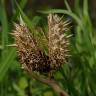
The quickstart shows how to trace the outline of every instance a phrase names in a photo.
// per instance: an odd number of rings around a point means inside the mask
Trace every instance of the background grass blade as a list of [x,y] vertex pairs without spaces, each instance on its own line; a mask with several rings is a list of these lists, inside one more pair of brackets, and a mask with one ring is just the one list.
[[1,13],[1,18],[2,30],[3,28],[1,36],[2,40],[1,38],[2,41],[1,44],[2,48],[1,59],[2,62],[4,60],[8,50],[7,49],[5,46],[6,46],[7,43],[8,45],[8,25],[7,16],[5,8],[5,1],[3,0],[1,0],[1,8],[0,15]]
[[16,56],[16,50],[15,49],[12,49],[8,50],[8,55],[5,56],[5,60],[1,63],[2,66],[0,68],[0,81],[2,81],[6,73],[10,67],[10,66],[14,66],[13,63],[14,65],[13,61],[14,63],[14,59]]

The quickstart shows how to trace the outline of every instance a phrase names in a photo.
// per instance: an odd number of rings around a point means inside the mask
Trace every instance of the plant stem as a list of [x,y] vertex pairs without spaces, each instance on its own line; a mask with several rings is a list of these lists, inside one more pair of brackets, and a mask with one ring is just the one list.
[[[27,68],[26,71],[29,73],[27,74],[31,74],[29,75],[35,79],[35,80],[40,81],[40,82],[50,86],[55,92],[60,94],[60,96],[69,96],[68,93],[63,90],[59,85],[60,84],[56,84],[58,83],[54,80],[47,78],[44,77],[40,75],[38,75],[35,73],[31,71]],[[24,67],[24,69],[25,69],[25,68]]]

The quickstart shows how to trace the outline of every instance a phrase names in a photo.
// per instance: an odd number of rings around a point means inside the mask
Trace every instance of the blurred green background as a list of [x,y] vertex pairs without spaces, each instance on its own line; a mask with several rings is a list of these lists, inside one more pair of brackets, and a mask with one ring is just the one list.
[[68,92],[70,96],[96,96],[96,31],[96,7],[95,0],[0,0],[0,96],[58,96],[50,87],[37,81],[32,78],[25,72],[20,68],[20,64],[19,64],[15,48],[13,48],[6,46],[6,45],[14,43],[13,37],[8,34],[11,33],[13,29],[13,22],[18,22],[18,21],[20,14],[27,25],[30,29],[35,26],[41,26],[45,31],[47,27],[47,21],[46,16],[50,13],[57,13],[61,15],[65,15],[66,18],[71,20],[72,22],[72,26],[71,30],[73,35],[71,42],[71,46],[72,46],[71,50],[72,57],[71,55],[70,61],[68,64],[64,64],[60,70],[54,74],[54,79],[60,84],[62,88]]

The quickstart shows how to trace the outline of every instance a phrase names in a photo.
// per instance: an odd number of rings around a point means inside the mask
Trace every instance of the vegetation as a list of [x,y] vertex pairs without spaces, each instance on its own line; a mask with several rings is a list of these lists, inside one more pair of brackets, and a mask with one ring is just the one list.
[[59,83],[62,89],[66,91],[69,95],[70,96],[95,96],[96,94],[96,90],[95,92],[96,86],[96,76],[95,78],[96,70],[96,42],[95,44],[96,38],[96,34],[94,31],[90,17],[89,11],[88,8],[88,0],[83,0],[82,3],[82,8],[80,5],[80,0],[75,0],[75,8],[71,9],[67,1],[68,0],[64,0],[64,2],[66,6],[66,10],[64,9],[50,9],[50,8],[46,10],[38,10],[39,17],[38,15],[34,15],[30,13],[32,12],[28,13],[26,11],[26,15],[24,12],[24,8],[26,8],[27,0],[20,0],[19,4],[14,0],[13,1],[13,6],[14,4],[13,10],[14,10],[13,14],[10,18],[10,20],[8,19],[4,0],[0,0],[0,24],[1,22],[0,29],[1,29],[0,36],[0,96],[58,96],[60,95],[53,91],[52,87],[49,86],[40,82],[41,81],[36,80],[30,76],[24,71],[21,68],[17,58],[16,49],[11,47],[6,46],[14,42],[12,36],[8,33],[12,33],[13,27],[13,22],[17,22],[19,20],[19,16],[21,15],[24,21],[30,30],[34,27],[38,25],[38,26],[42,26],[44,31],[46,31],[48,26],[45,17],[47,15],[50,13],[54,13],[68,17],[72,22],[72,26],[71,30],[73,35],[71,39],[71,52],[72,56],[70,58],[70,62],[67,63],[62,66],[59,71],[57,71],[54,75],[54,80]]

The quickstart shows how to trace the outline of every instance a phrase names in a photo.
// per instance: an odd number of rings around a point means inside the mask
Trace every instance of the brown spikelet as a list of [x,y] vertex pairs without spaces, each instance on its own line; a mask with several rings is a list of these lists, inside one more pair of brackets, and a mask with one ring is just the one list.
[[17,45],[17,50],[19,57],[20,62],[24,68],[25,65],[30,71],[37,71],[41,73],[44,71],[44,72],[49,71],[49,64],[47,64],[47,61],[48,57],[43,54],[45,53],[41,52],[41,51],[38,47],[37,41],[36,40],[31,34],[27,27],[24,25],[19,24],[15,24],[15,29],[13,33],[11,34],[14,36],[16,45]]
[[51,68],[55,70],[59,68],[61,65],[62,64],[66,62],[66,58],[68,54],[69,49],[68,48],[70,43],[69,42],[69,37],[66,33],[67,30],[69,30],[69,27],[68,26],[70,22],[66,21],[63,21],[62,18],[58,17],[60,16],[49,14],[48,19],[48,23],[49,31],[48,35],[49,41],[49,57],[51,61],[51,62],[50,66],[53,67]]
[[[41,28],[33,29],[33,33],[35,33],[35,35],[33,36],[23,21],[19,23],[21,24],[14,24],[15,28],[13,32],[13,33],[10,34],[14,37],[19,58],[20,62],[23,66],[24,68],[25,66],[31,71],[36,71],[42,73],[47,73],[49,74],[54,71],[58,69],[62,64],[66,62],[66,57],[69,56],[69,52],[68,54],[69,49],[68,48],[70,43],[69,42],[69,38],[70,36],[66,34],[66,31],[70,29],[68,28],[69,22],[67,21],[64,22],[59,16],[53,14],[49,14],[48,19],[48,27],[49,29],[48,34],[46,37]],[[46,49],[47,48],[48,50],[47,55],[44,49]],[[37,34],[41,32],[42,33],[41,36]]]

